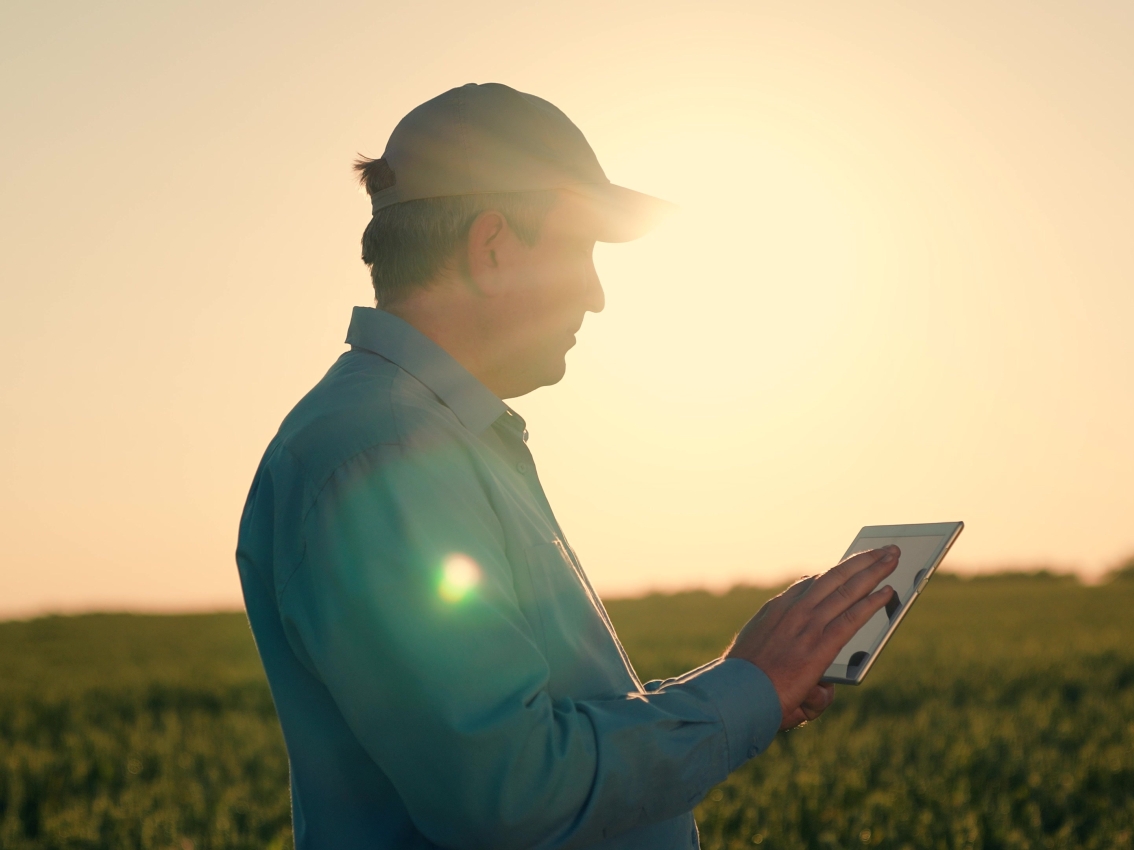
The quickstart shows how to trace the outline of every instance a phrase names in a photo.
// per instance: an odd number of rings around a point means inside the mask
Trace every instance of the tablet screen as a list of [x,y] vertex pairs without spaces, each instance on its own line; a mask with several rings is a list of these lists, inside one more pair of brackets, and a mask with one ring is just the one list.
[[892,544],[897,545],[901,551],[898,565],[892,574],[881,582],[879,586],[890,585],[896,592],[897,598],[876,614],[860,629],[836,657],[829,674],[855,679],[858,671],[863,670],[869,657],[879,649],[893,622],[900,618],[903,609],[909,604],[922,580],[941,560],[947,547],[955,538],[961,527],[961,523],[942,523],[900,526],[876,526],[864,528],[848,549],[844,559],[858,553]]

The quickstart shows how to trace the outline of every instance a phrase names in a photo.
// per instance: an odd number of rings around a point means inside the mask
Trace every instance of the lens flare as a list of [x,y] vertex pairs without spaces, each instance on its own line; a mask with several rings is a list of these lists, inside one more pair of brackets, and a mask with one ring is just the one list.
[[442,599],[447,602],[454,603],[461,601],[479,582],[481,578],[481,570],[475,561],[467,555],[456,553],[447,557],[443,562],[441,579],[439,585],[439,593]]

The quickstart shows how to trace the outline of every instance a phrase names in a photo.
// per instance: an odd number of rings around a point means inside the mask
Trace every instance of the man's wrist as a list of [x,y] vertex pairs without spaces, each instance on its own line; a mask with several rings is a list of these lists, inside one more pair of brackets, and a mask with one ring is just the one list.
[[782,719],[782,711],[779,696],[770,679],[760,668],[746,659],[726,657],[696,676],[696,685],[710,696],[723,725],[727,742],[727,771],[731,772],[751,758],[765,751],[779,729]]

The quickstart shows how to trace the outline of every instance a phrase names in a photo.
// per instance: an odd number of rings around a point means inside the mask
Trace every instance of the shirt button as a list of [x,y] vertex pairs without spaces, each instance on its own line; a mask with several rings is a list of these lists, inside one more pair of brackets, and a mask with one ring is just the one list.
[[516,464],[516,470],[522,474],[526,474],[529,468],[528,463],[521,461]]
[[749,747],[748,754],[749,758],[755,757],[759,753],[759,749],[756,745]]

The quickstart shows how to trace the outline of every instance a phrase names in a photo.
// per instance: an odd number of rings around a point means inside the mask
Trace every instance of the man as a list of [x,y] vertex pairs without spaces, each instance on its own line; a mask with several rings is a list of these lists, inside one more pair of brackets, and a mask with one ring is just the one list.
[[237,557],[248,613],[273,694],[289,752],[297,848],[696,848],[692,808],[712,786],[768,746],[776,732],[817,716],[834,695],[819,677],[852,634],[888,601],[890,589],[870,592],[895,566],[896,550],[857,555],[821,577],[798,583],[762,608],[720,659],[676,679],[641,684],[540,487],[522,419],[502,401],[559,381],[584,314],[603,309],[603,294],[591,257],[595,241],[625,241],[645,232],[665,204],[609,183],[581,132],[551,103],[490,83],[456,88],[411,111],[395,128],[382,159],[358,162],[374,211],[363,238],[363,260],[370,266],[378,308],[355,308],[347,338],[350,348],[286,418],[260,464],[242,519]]

